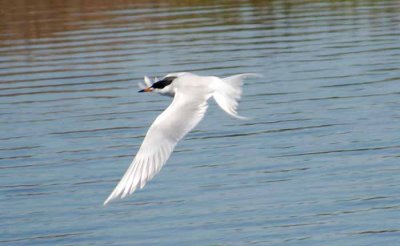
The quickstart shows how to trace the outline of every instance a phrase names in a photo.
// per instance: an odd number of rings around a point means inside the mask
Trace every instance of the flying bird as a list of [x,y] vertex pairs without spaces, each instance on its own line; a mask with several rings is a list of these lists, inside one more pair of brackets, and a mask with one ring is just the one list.
[[160,80],[153,82],[146,75],[144,79],[145,84],[140,83],[139,86],[143,89],[138,92],[156,92],[162,95],[173,97],[172,103],[158,116],[150,127],[135,157],[122,178],[107,199],[105,200],[104,205],[117,198],[123,198],[132,193],[138,188],[142,189],[148,181],[152,179],[160,170],[167,160],[178,142],[201,121],[207,109],[208,105],[207,100],[213,97],[219,106],[228,114],[236,118],[245,119],[237,113],[238,100],[241,98],[243,80],[248,77],[254,77],[259,75],[250,73],[236,75],[224,78],[212,76],[200,76],[192,73],[183,72],[181,73],[170,73]]

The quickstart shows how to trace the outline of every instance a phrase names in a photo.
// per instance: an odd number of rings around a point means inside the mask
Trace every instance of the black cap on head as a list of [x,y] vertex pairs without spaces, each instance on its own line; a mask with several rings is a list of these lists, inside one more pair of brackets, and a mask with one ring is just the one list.
[[171,77],[166,77],[161,80],[154,83],[151,87],[157,89],[161,89],[167,86],[172,83],[173,80],[177,78],[176,76],[169,76]]

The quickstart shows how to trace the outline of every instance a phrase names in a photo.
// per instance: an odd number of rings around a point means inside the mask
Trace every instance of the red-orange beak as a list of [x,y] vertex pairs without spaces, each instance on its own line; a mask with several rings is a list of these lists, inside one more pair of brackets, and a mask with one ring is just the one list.
[[138,93],[145,92],[152,92],[154,89],[152,87],[148,87],[144,89],[143,89],[137,92],[140,92]]

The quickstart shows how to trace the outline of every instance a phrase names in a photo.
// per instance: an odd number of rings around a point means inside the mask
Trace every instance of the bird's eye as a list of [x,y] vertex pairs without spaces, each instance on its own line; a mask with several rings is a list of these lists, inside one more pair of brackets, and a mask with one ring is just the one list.
[[173,80],[177,78],[176,76],[169,76],[171,77],[166,77],[161,80],[154,83],[151,87],[157,89],[161,89],[167,86],[172,83]]

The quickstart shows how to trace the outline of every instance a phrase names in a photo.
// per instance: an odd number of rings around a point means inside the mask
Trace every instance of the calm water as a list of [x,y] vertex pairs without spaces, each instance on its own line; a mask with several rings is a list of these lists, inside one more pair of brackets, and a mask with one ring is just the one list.
[[[210,1],[170,1],[155,3],[143,1],[105,1],[98,3],[87,1],[17,1],[0,1],[0,242],[5,245],[311,245],[397,245],[400,240],[400,58],[400,2],[393,1],[237,1],[214,3]],[[104,208],[102,204],[131,161],[152,121],[171,101],[167,97],[137,94],[137,84],[145,74],[159,76],[175,71],[190,71],[205,75],[225,76],[245,72],[263,73],[265,78],[248,80],[239,112],[253,119],[246,121],[231,120],[213,102],[203,122],[183,140],[159,175],[133,196]]]

